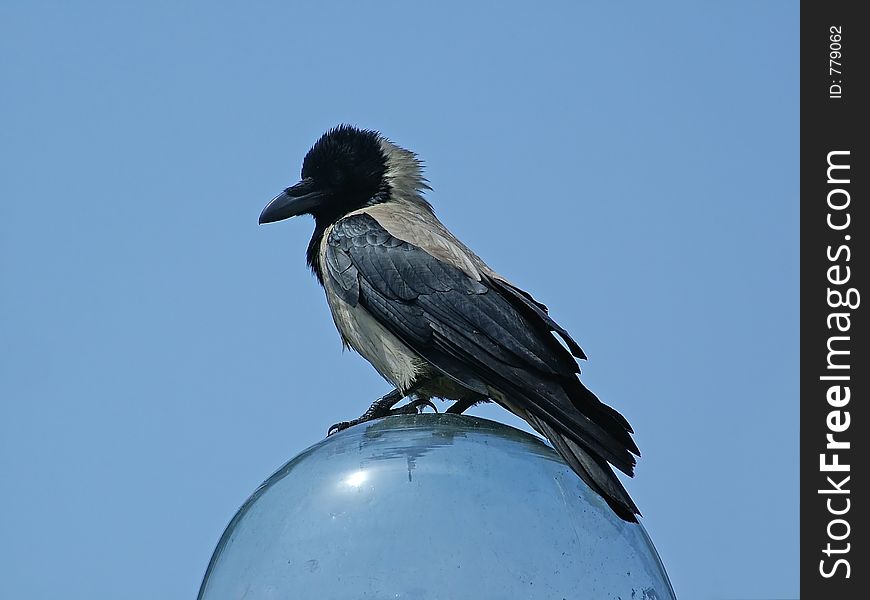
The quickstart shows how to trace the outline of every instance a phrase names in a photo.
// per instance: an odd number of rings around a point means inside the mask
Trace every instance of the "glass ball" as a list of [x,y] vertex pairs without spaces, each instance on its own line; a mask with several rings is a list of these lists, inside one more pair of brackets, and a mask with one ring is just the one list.
[[321,599],[586,599],[664,600],[676,597],[652,542],[640,524],[623,522],[542,440],[514,428],[475,417],[446,414],[391,416],[359,425],[326,438],[289,461],[257,489],[231,520],[214,553],[198,594],[201,600]]

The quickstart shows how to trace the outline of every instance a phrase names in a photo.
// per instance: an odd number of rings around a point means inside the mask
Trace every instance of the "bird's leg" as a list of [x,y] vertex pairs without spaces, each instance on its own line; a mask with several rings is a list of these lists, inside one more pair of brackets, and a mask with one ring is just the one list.
[[421,386],[415,385],[406,393],[402,393],[399,389],[395,389],[384,396],[374,401],[370,407],[358,418],[333,424],[328,430],[327,436],[352,426],[386,416],[404,414],[417,414],[421,407],[428,406],[437,412],[435,405],[427,398],[419,397],[400,407],[392,408],[405,397]]
[[476,394],[457,401],[446,410],[445,413],[456,414],[461,414],[469,408],[479,403],[490,402],[490,399],[486,396],[482,394]]

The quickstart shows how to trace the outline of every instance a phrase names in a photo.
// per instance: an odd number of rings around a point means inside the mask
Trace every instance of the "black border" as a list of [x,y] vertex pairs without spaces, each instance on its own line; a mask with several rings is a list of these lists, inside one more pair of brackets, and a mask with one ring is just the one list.
[[[800,570],[801,597],[807,600],[867,598],[869,564],[867,546],[870,540],[866,532],[867,494],[858,491],[870,487],[864,467],[868,450],[867,410],[870,364],[866,350],[868,337],[866,312],[870,309],[870,291],[867,287],[867,239],[870,235],[867,154],[866,150],[870,102],[865,88],[870,68],[865,56],[870,25],[858,18],[859,3],[816,2],[801,4],[801,228],[801,340],[800,523],[801,531]],[[844,292],[853,287],[862,295],[857,308],[832,308],[828,301],[828,289]],[[842,411],[832,417],[833,427],[843,426],[847,410],[850,425],[833,439],[850,443],[850,449],[826,450],[829,413]],[[842,74],[830,73],[830,57],[833,27],[841,27]],[[850,401],[837,409],[828,403],[827,392],[832,384],[849,385]],[[821,472],[820,455],[837,452],[841,463],[849,463],[850,472]],[[838,516],[830,514],[826,502],[831,498],[833,510],[843,509],[849,497],[849,511],[841,517],[850,524],[835,523],[832,530],[835,537],[849,532],[843,541],[829,540],[827,525]],[[833,341],[832,346],[850,352],[832,358],[841,369],[828,369],[828,341],[834,335],[849,337]],[[850,490],[848,494],[819,493],[831,486],[825,478],[830,475],[839,484],[847,474],[851,479],[841,488]],[[831,160],[851,167],[830,172],[833,179],[850,182],[828,182],[828,159],[831,151],[850,152],[831,156]],[[829,541],[834,549],[850,544],[848,553],[826,556],[823,552]],[[837,231],[826,223],[829,212],[835,226],[845,223],[845,212],[849,212],[849,228]],[[828,315],[847,312],[849,317],[831,321],[835,327],[829,331]],[[820,380],[824,375],[848,375],[849,381]],[[820,574],[820,561],[825,559],[824,568],[835,573],[828,579]],[[833,205],[849,203],[845,209],[833,210],[827,205],[830,192]],[[848,266],[850,278],[846,283],[833,284],[828,277],[844,279]],[[831,97],[832,84],[842,85],[841,97]],[[833,567],[839,557],[849,562],[849,578],[844,564]],[[849,327],[847,332],[837,331],[836,324]]]

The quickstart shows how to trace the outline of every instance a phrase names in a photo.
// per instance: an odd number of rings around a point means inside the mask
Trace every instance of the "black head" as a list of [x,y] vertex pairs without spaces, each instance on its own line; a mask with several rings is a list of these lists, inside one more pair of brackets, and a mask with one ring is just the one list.
[[389,188],[385,178],[387,160],[382,147],[380,135],[376,131],[358,129],[349,125],[341,125],[330,130],[321,137],[308,152],[303,163],[300,182],[284,191],[269,203],[260,215],[259,223],[270,223],[303,214],[312,214],[320,223],[331,222],[352,211],[369,204],[385,201],[389,195]]

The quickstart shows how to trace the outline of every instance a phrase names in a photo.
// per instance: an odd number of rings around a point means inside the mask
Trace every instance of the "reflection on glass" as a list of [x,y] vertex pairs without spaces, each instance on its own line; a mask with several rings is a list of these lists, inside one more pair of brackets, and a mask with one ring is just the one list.
[[216,548],[199,593],[202,600],[285,598],[415,598],[618,598],[642,600],[663,600],[675,597],[656,551],[642,526],[623,522],[541,440],[516,429],[474,417],[425,414],[389,418],[357,426],[327,438],[287,463],[258,489],[233,518]]
[[344,479],[344,483],[348,486],[352,487],[357,488],[366,480],[367,476],[366,471],[362,470],[359,470],[354,472],[350,475]]

